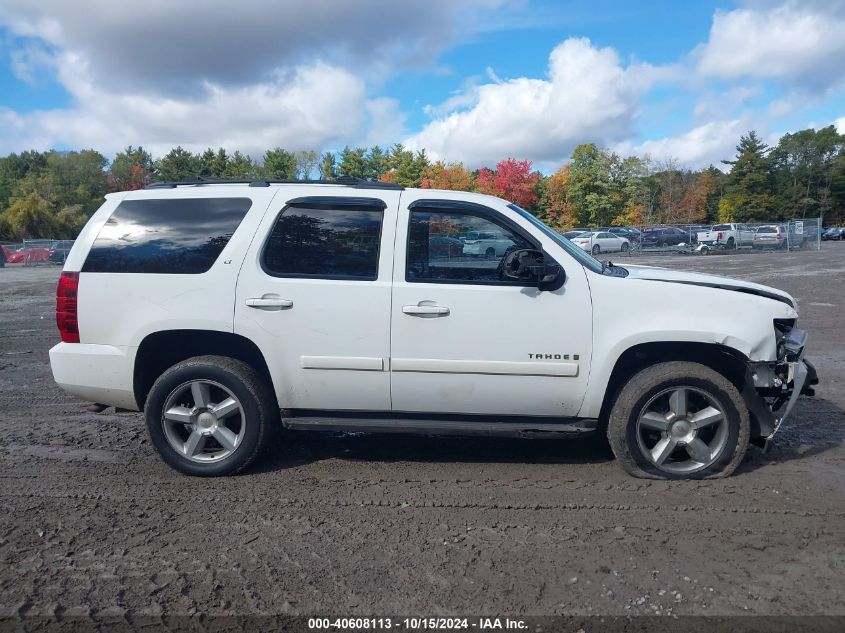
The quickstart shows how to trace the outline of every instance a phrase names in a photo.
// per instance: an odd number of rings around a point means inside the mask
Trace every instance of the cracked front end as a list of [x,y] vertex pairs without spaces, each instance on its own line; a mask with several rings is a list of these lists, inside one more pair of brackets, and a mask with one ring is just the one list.
[[773,361],[749,363],[743,395],[755,422],[756,440],[764,445],[771,439],[791,412],[800,395],[814,395],[813,386],[819,382],[814,366],[803,357],[807,336],[806,331],[796,328],[796,319],[774,319],[777,358]]

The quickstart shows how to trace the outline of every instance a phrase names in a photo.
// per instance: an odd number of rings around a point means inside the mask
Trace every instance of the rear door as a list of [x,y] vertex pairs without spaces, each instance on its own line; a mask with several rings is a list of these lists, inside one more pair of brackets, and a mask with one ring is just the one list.
[[235,310],[235,332],[253,340],[264,353],[282,409],[365,410],[386,411],[390,409],[389,362],[392,255],[399,191],[365,190],[333,186],[282,188],[265,216],[246,258],[238,282]]
[[[579,410],[589,373],[592,335],[592,310],[585,270],[549,237],[528,231],[525,220],[500,201],[491,201],[489,208],[472,201],[478,198],[440,200],[425,197],[432,194],[424,190],[404,192],[397,228],[391,327],[391,374],[393,410],[404,412],[555,416],[573,416]],[[566,284],[558,290],[541,292],[534,285],[504,280],[498,270],[502,257],[447,257],[429,249],[432,237],[467,234],[470,230],[500,232],[517,248],[544,248],[567,272]]]

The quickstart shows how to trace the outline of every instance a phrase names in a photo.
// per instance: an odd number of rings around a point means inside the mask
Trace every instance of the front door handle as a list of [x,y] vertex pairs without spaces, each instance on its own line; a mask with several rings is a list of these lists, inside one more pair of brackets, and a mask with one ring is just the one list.
[[450,310],[448,307],[433,305],[407,305],[402,308],[403,313],[408,315],[415,316],[431,317],[434,316],[446,316],[450,314]]
[[268,296],[261,297],[247,298],[245,302],[246,306],[259,309],[283,309],[293,307],[293,301],[291,300]]

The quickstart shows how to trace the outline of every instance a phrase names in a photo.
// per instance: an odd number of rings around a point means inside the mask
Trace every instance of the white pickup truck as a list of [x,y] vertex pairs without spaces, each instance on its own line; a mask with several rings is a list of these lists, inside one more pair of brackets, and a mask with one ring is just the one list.
[[746,225],[738,223],[715,224],[709,231],[699,232],[697,235],[697,240],[700,249],[703,246],[710,248],[720,248],[728,250],[733,250],[739,248],[749,248],[753,247],[754,241],[754,230]]

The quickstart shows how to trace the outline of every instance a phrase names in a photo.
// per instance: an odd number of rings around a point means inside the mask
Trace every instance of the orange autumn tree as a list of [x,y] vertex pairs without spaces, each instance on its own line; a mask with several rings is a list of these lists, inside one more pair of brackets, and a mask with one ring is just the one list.
[[575,209],[570,200],[569,192],[570,184],[570,167],[568,163],[558,170],[548,178],[541,205],[546,214],[545,220],[552,227],[564,229],[571,229],[578,223],[576,218]]
[[424,170],[420,188],[453,190],[462,191],[472,191],[474,186],[473,177],[471,173],[460,163],[456,163],[446,164],[441,161],[437,161]]

